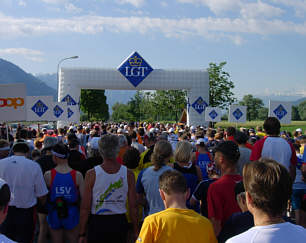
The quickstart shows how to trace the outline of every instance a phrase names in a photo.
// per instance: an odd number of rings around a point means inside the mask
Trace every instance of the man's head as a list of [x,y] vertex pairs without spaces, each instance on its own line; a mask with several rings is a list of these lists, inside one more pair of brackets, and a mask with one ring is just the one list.
[[25,140],[21,139],[18,139],[14,144],[12,148],[14,154],[19,153],[19,154],[23,154],[25,155],[29,153],[30,149],[28,144]]
[[116,135],[111,134],[107,134],[102,136],[98,143],[99,145],[99,151],[103,159],[116,159],[120,149],[119,142],[119,137]]
[[68,146],[62,143],[57,143],[57,144],[53,146],[52,151],[52,156],[53,154],[52,160],[53,158],[54,163],[58,164],[63,163],[67,163],[67,160],[69,156],[69,151]]
[[0,180],[0,225],[2,224],[6,217],[8,210],[8,204],[10,200],[11,195],[9,187],[5,181],[1,179]]
[[217,167],[222,170],[223,169],[231,167],[232,168],[236,167],[238,161],[240,156],[239,148],[237,144],[232,141],[226,141],[221,143],[220,143],[216,146],[214,150],[215,158],[215,162]]
[[189,195],[189,191],[188,189],[186,180],[184,176],[179,172],[175,170],[168,170],[163,173],[159,178],[159,188],[161,197],[164,202],[166,209],[168,204],[172,200],[179,200],[182,204],[182,202],[185,203]]
[[234,136],[236,132],[236,129],[233,127],[229,127],[226,129],[226,133],[227,137],[230,136]]
[[288,200],[290,198],[292,191],[292,182],[289,174],[286,168],[280,164],[273,160],[267,159],[261,159],[260,161],[256,161],[249,163],[245,165],[243,171],[244,185],[246,192],[246,196],[248,208],[252,213],[257,209],[272,217],[282,216],[286,209]]
[[263,126],[265,131],[268,135],[272,135],[277,136],[280,134],[280,127],[281,127],[280,123],[278,119],[274,117],[268,117],[265,121]]
[[248,211],[248,210],[246,202],[245,189],[242,181],[237,183],[236,182],[235,188],[235,192],[236,200],[239,206],[243,213],[244,212]]
[[242,145],[246,144],[248,140],[248,136],[243,132],[239,131],[237,131],[234,136],[235,141],[240,145]]

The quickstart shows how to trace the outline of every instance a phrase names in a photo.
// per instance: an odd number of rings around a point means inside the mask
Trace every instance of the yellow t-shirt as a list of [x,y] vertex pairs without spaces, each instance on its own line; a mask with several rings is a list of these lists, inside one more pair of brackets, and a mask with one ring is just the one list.
[[162,211],[151,215],[145,218],[142,228],[136,243],[181,243],[188,243],[192,242],[203,243],[217,243],[212,224],[208,219],[200,215],[194,211],[190,209],[185,209],[169,208]]

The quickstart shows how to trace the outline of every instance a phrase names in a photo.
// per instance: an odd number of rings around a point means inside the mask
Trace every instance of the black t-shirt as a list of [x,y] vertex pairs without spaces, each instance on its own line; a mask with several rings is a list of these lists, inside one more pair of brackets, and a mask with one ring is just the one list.
[[194,192],[193,195],[198,201],[201,201],[201,214],[206,217],[208,217],[208,212],[207,199],[207,195],[208,189],[210,184],[216,181],[216,179],[206,179],[208,180],[204,180],[199,183]]
[[86,160],[86,165],[88,166],[88,170],[93,168],[98,165],[101,165],[103,162],[103,158],[100,156],[96,157],[91,157]]
[[88,166],[84,157],[79,151],[75,150],[71,150],[69,153],[68,164],[71,168],[78,171],[82,173],[83,177],[84,177],[88,169]]
[[54,168],[55,168],[56,164],[53,162],[52,155],[44,155],[44,156],[38,159],[37,162],[40,166],[42,170],[43,174],[45,174],[45,172]]
[[224,242],[230,238],[242,233],[254,226],[254,224],[253,215],[248,211],[243,213],[239,212],[240,213],[234,213],[225,223],[218,237],[218,241],[219,243],[223,243]]

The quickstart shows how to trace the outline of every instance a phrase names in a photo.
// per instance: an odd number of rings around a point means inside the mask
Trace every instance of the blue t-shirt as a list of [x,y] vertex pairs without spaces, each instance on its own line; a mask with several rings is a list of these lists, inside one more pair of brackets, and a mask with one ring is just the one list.
[[159,189],[159,176],[168,170],[172,170],[172,168],[168,166],[164,166],[157,171],[154,171],[154,166],[151,166],[141,171],[138,177],[136,185],[136,192],[140,194],[144,194],[146,195],[146,199],[149,205],[149,211],[148,213],[149,215],[154,213],[159,212],[165,209],[164,206],[163,202],[160,196]]
[[204,180],[208,179],[207,169],[207,165],[211,162],[211,159],[208,153],[204,153],[204,154],[199,153],[195,164],[200,167],[202,174],[202,179]]

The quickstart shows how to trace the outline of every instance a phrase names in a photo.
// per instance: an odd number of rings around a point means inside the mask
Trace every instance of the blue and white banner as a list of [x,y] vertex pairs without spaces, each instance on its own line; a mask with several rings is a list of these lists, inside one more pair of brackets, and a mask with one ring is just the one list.
[[277,117],[281,124],[289,124],[291,123],[292,115],[291,116],[292,110],[292,104],[291,102],[287,102],[275,101],[269,100],[269,117]]
[[53,97],[51,96],[27,96],[26,99],[26,115],[27,121],[52,121],[52,113]]
[[246,122],[247,108],[246,106],[234,105],[230,105],[229,107],[229,111],[228,120],[229,122],[240,123],[244,123]]
[[67,109],[67,103],[65,102],[53,102],[51,109],[52,113],[52,120],[50,121],[64,121],[68,120]]
[[153,69],[137,52],[133,52],[130,56],[121,63],[117,69],[134,87],[137,87],[153,70]]
[[210,122],[220,122],[221,120],[221,115],[222,117],[221,110],[220,108],[212,107],[206,107],[205,112],[205,121]]

